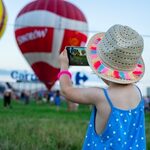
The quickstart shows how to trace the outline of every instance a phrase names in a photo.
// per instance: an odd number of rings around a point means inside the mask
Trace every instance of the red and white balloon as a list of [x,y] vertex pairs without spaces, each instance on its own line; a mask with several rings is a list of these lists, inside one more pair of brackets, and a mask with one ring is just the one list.
[[18,15],[15,22],[15,32],[16,40],[21,51],[28,62],[31,66],[35,73],[41,81],[45,83],[48,88],[50,89],[57,79],[57,75],[59,71],[58,57],[60,53],[67,45],[82,46],[86,43],[88,27],[86,19],[84,15],[81,10],[74,5],[66,1],[62,0],[37,0],[30,3],[23,8]]

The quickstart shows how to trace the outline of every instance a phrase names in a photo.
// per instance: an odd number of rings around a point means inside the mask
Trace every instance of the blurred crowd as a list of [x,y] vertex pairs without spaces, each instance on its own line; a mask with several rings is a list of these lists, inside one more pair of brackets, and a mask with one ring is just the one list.
[[[66,102],[68,111],[76,111],[78,109],[78,105],[80,105],[69,101],[63,96],[59,90],[50,90],[52,91],[44,90],[43,89],[33,92],[34,91],[25,90],[19,91],[15,91],[10,88],[6,88],[8,89],[3,90],[3,92],[1,92],[0,98],[3,99],[3,106],[6,107],[12,108],[12,104],[11,103],[12,99],[15,100],[20,101],[26,105],[27,105],[32,101],[34,100],[37,104],[46,103],[51,105],[55,105],[57,109],[58,111],[60,107],[62,102]],[[150,112],[150,96],[146,96],[142,98],[144,98],[145,106],[145,111],[148,112],[146,111]]]
[[34,101],[38,104],[46,103],[51,105],[55,105],[58,112],[61,105],[62,102],[66,102],[68,111],[76,111],[78,108],[78,104],[67,101],[67,99],[63,96],[59,90],[50,90],[52,91],[44,90],[43,89],[33,92],[34,91],[25,90],[19,91],[15,91],[10,88],[6,88],[8,89],[3,90],[3,92],[1,92],[1,96],[0,98],[3,99],[3,106],[6,107],[12,108],[12,104],[11,101],[14,100],[19,101],[25,104],[26,105],[30,104],[30,101]]
[[146,96],[148,97],[144,97],[145,107],[145,111],[149,111],[150,113],[150,96]]

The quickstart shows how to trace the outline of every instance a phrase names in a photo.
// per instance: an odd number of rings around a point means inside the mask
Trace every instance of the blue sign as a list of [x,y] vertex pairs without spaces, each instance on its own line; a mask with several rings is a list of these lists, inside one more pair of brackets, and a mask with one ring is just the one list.
[[11,75],[12,78],[18,81],[23,82],[35,82],[39,81],[37,77],[36,78],[35,74],[29,73],[25,71],[26,72],[12,71],[10,75]]
[[[81,83],[80,84],[81,81],[86,82],[88,79],[88,77],[84,74],[82,77],[80,72],[77,72],[75,78],[76,85],[80,85]],[[83,73],[82,72],[82,74],[83,74]]]

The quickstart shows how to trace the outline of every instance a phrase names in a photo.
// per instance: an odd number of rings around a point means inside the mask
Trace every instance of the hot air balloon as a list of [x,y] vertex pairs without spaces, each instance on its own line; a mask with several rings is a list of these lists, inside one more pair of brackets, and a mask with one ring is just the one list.
[[63,0],[37,0],[30,3],[23,8],[18,15],[15,22],[15,35],[17,43],[22,53],[40,80],[45,83],[45,84],[49,90],[57,79],[57,75],[59,71],[58,57],[60,53],[64,49],[66,45],[82,46],[86,43],[87,37],[87,32],[88,28],[87,21],[84,15],[81,10],[71,3]]
[[1,38],[5,29],[7,20],[7,15],[5,7],[2,0],[0,0],[0,38]]

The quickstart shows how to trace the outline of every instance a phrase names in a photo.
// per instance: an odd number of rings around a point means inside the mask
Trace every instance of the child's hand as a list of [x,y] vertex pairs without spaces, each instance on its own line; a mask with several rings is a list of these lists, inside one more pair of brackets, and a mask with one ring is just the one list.
[[59,57],[60,69],[63,70],[67,70],[69,66],[69,62],[66,49],[64,49],[63,53],[62,51]]

